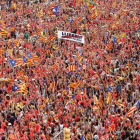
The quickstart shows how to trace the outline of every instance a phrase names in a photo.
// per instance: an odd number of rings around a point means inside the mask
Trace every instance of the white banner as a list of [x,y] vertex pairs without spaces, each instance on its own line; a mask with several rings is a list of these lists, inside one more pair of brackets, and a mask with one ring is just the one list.
[[58,31],[58,38],[60,39],[64,39],[74,41],[79,42],[84,44],[84,36],[77,34],[63,31]]

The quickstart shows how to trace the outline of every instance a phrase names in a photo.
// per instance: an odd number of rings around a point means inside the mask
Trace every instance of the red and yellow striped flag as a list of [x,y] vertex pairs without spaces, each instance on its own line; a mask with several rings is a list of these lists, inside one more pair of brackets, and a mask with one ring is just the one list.
[[54,80],[52,83],[52,92],[54,92],[56,83]]
[[126,117],[130,116],[133,112],[139,108],[140,104],[140,98],[132,107],[126,114]]
[[108,93],[107,100],[107,104],[110,104],[111,98],[111,94],[113,93],[109,92]]
[[31,53],[31,59],[36,62],[39,62],[40,60],[40,58],[35,54]]
[[2,29],[0,29],[0,34],[3,35],[7,35],[8,33],[6,30]]
[[78,83],[71,83],[67,86],[75,89],[81,84],[81,81],[76,82]]
[[58,69],[58,67],[57,63],[54,63],[51,67],[54,69]]
[[13,47],[17,47],[18,43],[19,45],[19,40],[14,40],[12,41],[8,41],[8,45],[10,48]]
[[43,15],[43,13],[42,8],[39,13],[39,17],[40,19]]
[[98,105],[99,103],[99,102],[96,96],[94,95],[93,94],[94,104]]
[[75,71],[75,65],[72,65],[68,66],[68,72],[73,71]]
[[3,20],[0,20],[0,25],[1,27],[5,27],[6,26]]
[[80,62],[83,58],[83,57],[78,51],[77,56],[77,58]]

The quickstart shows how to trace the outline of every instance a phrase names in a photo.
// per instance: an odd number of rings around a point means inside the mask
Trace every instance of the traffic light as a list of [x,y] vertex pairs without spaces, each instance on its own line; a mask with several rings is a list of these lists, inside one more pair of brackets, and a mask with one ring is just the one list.
[[64,128],[64,140],[70,140],[70,129],[68,128]]

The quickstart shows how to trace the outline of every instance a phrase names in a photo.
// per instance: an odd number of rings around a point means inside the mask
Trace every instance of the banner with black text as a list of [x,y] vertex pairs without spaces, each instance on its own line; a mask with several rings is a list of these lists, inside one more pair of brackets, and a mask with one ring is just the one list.
[[73,41],[83,43],[84,45],[84,36],[77,34],[63,31],[58,31],[58,38],[60,39],[64,39]]

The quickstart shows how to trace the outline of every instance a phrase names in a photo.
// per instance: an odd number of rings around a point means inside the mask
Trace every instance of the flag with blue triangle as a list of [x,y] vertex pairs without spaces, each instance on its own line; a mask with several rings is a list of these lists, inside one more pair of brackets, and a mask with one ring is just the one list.
[[11,46],[14,47],[14,43],[12,42],[11,41]]
[[27,52],[27,57],[30,58],[31,58],[31,56],[30,52]]
[[15,83],[13,87],[14,91],[15,93],[19,88]]
[[73,73],[72,69],[71,71],[67,73],[67,75],[71,75]]
[[104,42],[107,44],[109,44],[109,40],[108,39]]
[[82,67],[79,63],[78,72],[81,72],[82,71]]
[[57,5],[58,6],[54,6],[50,8],[49,12],[51,16],[57,15],[58,9],[59,6]]
[[28,60],[24,57],[26,56],[22,56],[23,60],[23,63],[26,63],[27,61]]
[[16,63],[16,61],[14,60],[9,60],[10,63],[12,67],[14,67]]
[[112,89],[110,85],[109,85],[107,90],[109,93]]
[[113,38],[114,43],[118,42],[117,41],[116,37],[114,35]]
[[68,87],[70,83],[68,79],[67,81],[66,90],[67,90],[67,94],[69,94],[69,87]]

